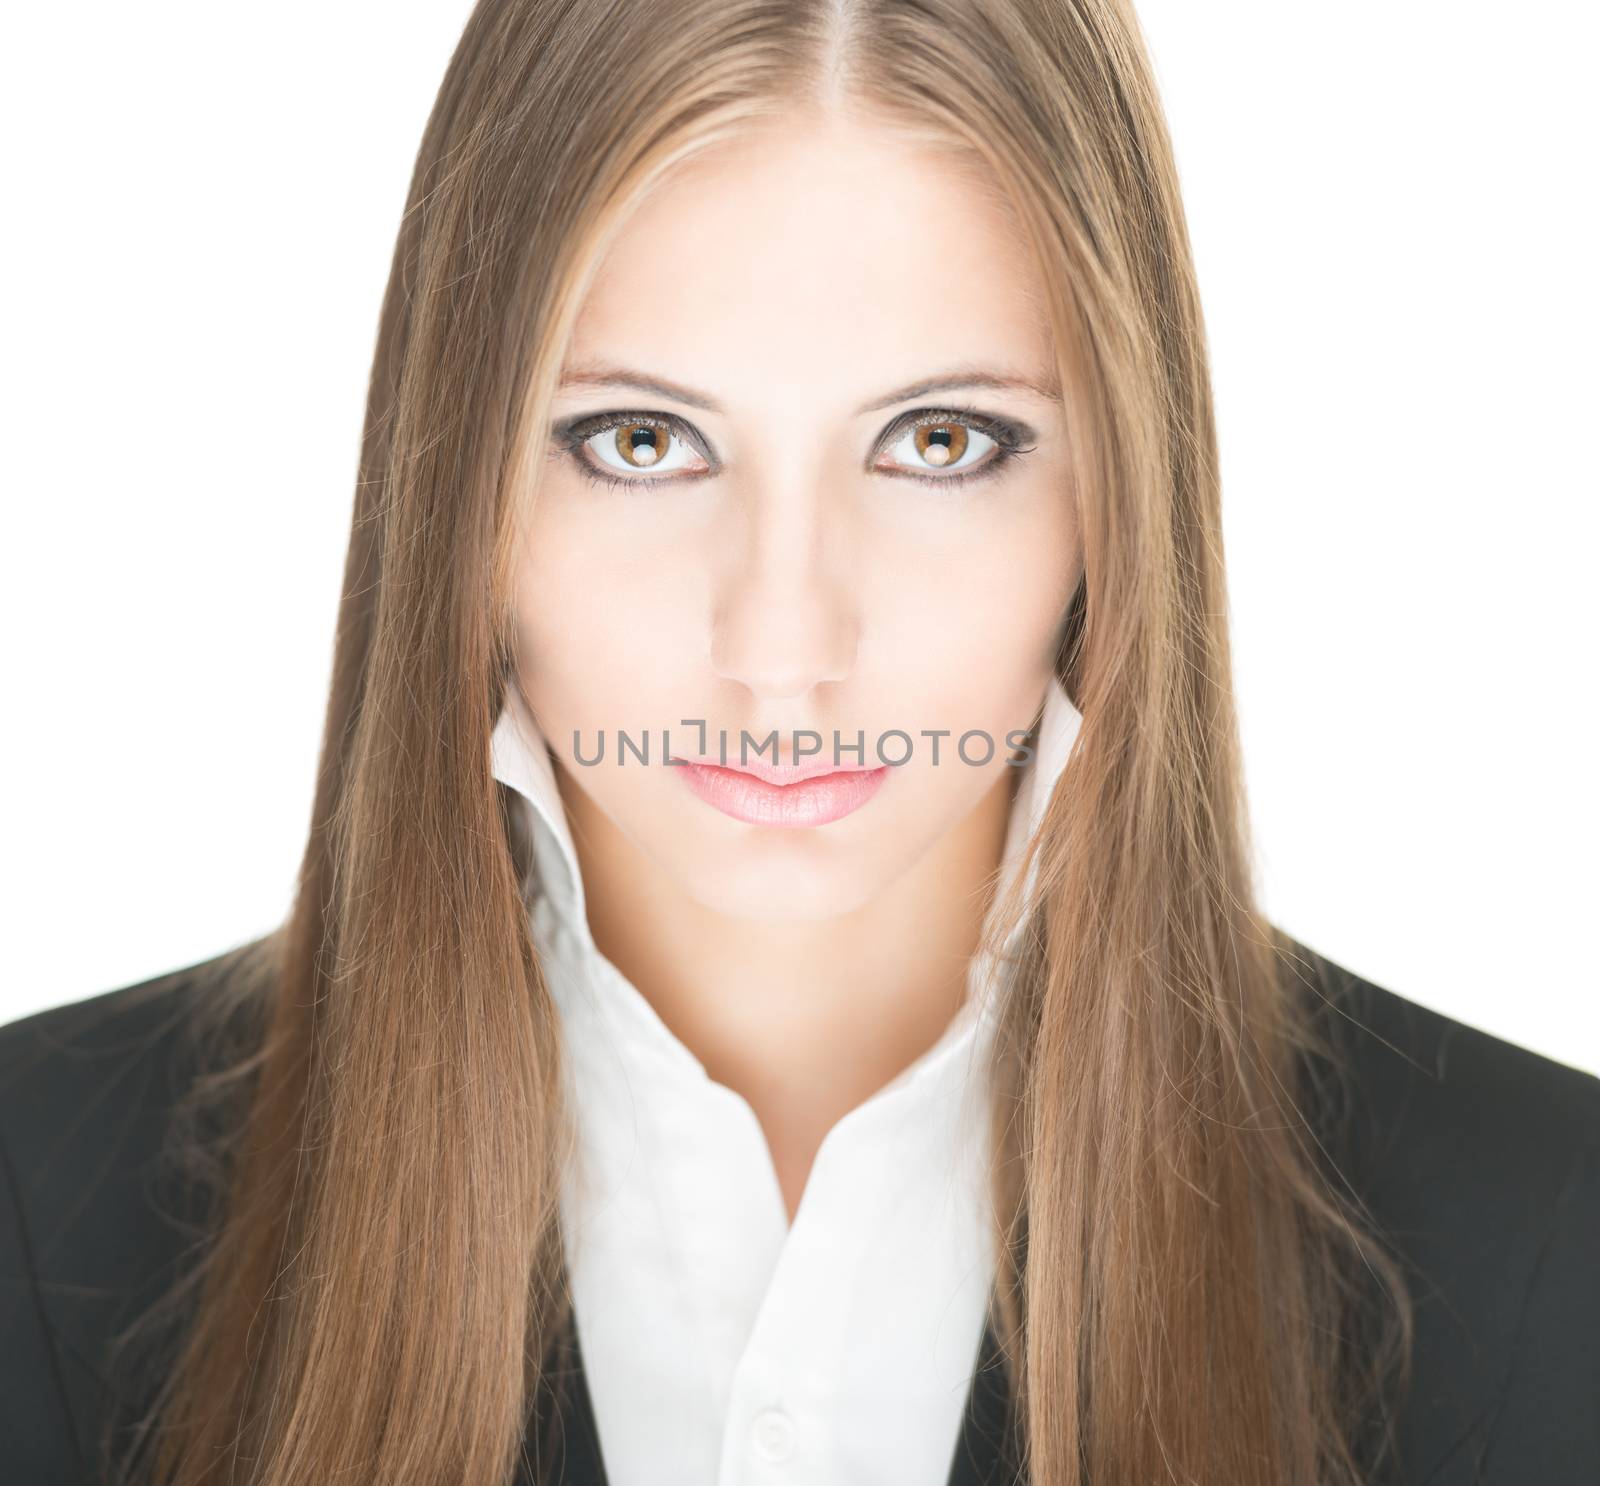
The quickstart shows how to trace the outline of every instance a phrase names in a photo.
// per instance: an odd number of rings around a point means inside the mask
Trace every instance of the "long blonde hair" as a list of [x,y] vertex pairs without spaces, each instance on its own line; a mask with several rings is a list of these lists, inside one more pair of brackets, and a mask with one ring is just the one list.
[[1353,1384],[1346,1322],[1355,1271],[1383,1273],[1406,1321],[1399,1279],[1319,1168],[1301,1097],[1303,1056],[1319,1044],[1285,973],[1287,942],[1255,908],[1230,678],[1215,436],[1202,319],[1170,145],[1137,22],[1120,0],[480,0],[451,62],[423,139],[381,311],[313,819],[292,915],[237,959],[208,1005],[220,1059],[193,1101],[227,1114],[203,1150],[218,1199],[212,1240],[171,1301],[185,1328],[152,1413],[146,1478],[156,1483],[508,1483],[534,1396],[571,1321],[556,1211],[570,1136],[559,1025],[527,923],[528,844],[490,765],[490,736],[512,668],[510,570],[518,508],[536,477],[559,356],[606,238],[646,190],[703,147],[802,110],[843,108],[981,160],[1015,209],[1039,256],[1072,416],[1086,573],[1064,621],[1058,672],[1085,721],[1037,838],[1036,893],[1007,902],[996,930],[1024,924],[995,1052],[996,1307],[1017,1457],[1035,1486],[1356,1482],[1352,1413],[1379,1383]]

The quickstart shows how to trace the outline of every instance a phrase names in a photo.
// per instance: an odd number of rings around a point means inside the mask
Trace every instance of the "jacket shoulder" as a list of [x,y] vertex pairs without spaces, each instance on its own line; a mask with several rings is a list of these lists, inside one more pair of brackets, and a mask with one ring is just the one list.
[[1415,1308],[1412,1380],[1399,1419],[1408,1479],[1446,1483],[1600,1479],[1600,1079],[1427,1007],[1308,951],[1303,979],[1317,1001],[1314,1016],[1335,1061],[1326,1078],[1329,1150],[1337,1184],[1354,1197],[1402,1269]]
[[173,1118],[200,1065],[194,1013],[227,957],[219,957],[20,1018],[0,1027],[0,1331],[11,1343],[0,1357],[0,1452],[12,1465],[27,1463],[26,1480],[44,1482],[101,1479],[99,1430],[109,1413],[142,1404],[150,1377],[125,1373],[115,1338],[169,1291],[199,1238],[201,1214],[168,1157]]
[[1337,1061],[1332,1084],[1345,1152],[1372,1179],[1389,1172],[1428,1200],[1473,1209],[1481,1222],[1498,1211],[1507,1219],[1533,1220],[1554,1213],[1554,1202],[1600,1138],[1600,1077],[1476,1028],[1360,976],[1322,955],[1310,955],[1308,984],[1319,1001],[1315,1014]]
[[0,1109],[28,1109],[30,1101],[66,1083],[80,1088],[100,1084],[108,1066],[142,1066],[176,1044],[183,1012],[204,962],[26,1015],[0,1025]]

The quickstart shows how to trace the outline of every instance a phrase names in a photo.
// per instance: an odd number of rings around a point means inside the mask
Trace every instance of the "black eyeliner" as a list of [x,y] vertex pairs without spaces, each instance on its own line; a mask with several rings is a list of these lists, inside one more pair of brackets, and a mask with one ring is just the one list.
[[[956,486],[992,477],[1015,458],[1033,451],[1038,437],[1032,427],[1020,421],[985,413],[975,408],[944,405],[910,410],[892,421],[874,448],[866,468],[870,472],[901,479],[909,479],[928,486]],[[988,436],[995,442],[996,452],[981,466],[944,475],[926,474],[913,470],[881,469],[874,464],[882,452],[909,429],[925,426],[936,426],[949,422],[958,422]]]
[[712,455],[706,442],[692,424],[677,415],[668,413],[622,410],[580,415],[553,425],[552,436],[567,452],[576,454],[584,443],[598,434],[626,424],[638,424],[660,428],[680,437],[713,466],[712,474],[721,468],[721,463]]

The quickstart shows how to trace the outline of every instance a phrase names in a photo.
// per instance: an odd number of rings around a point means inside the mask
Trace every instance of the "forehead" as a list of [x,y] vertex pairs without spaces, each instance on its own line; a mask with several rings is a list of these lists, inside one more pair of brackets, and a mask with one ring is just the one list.
[[612,238],[579,314],[570,359],[640,365],[729,398],[766,392],[807,400],[818,409],[850,404],[948,365],[982,363],[1046,377],[1053,368],[1053,348],[1035,263],[1012,212],[976,159],[904,140],[872,123],[836,121],[755,133],[688,161],[655,187]]

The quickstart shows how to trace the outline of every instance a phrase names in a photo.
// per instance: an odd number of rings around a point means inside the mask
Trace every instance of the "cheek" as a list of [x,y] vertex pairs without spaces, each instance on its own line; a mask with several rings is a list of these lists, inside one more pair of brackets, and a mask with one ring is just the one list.
[[[935,767],[927,740],[917,739],[918,768],[901,794],[907,810],[920,812],[934,831],[952,825],[1007,773],[1008,735],[1029,727],[1050,680],[1059,625],[1083,568],[1074,511],[1062,482],[1037,476],[1032,486],[1015,483],[948,516],[937,543],[921,542],[913,560],[882,558],[873,568],[882,595],[880,645],[873,669],[888,680],[900,712],[916,721],[891,725],[946,729]],[[958,751],[958,739],[973,731],[965,758]]]
[[681,561],[663,561],[659,547],[617,540],[617,525],[598,519],[579,502],[556,499],[530,520],[516,574],[517,643],[520,666],[529,699],[556,715],[611,729],[634,720],[613,715],[620,701],[646,701],[682,670],[693,646],[696,581]]
[[938,546],[922,543],[913,560],[888,554],[875,566],[882,591],[893,593],[880,612],[896,614],[891,629],[896,664],[929,677],[930,696],[964,690],[976,704],[984,696],[1003,700],[1023,685],[1048,676],[1056,630],[1083,569],[1073,507],[1063,481],[1037,474],[1028,482],[1015,479],[982,498],[969,501],[942,529]]

